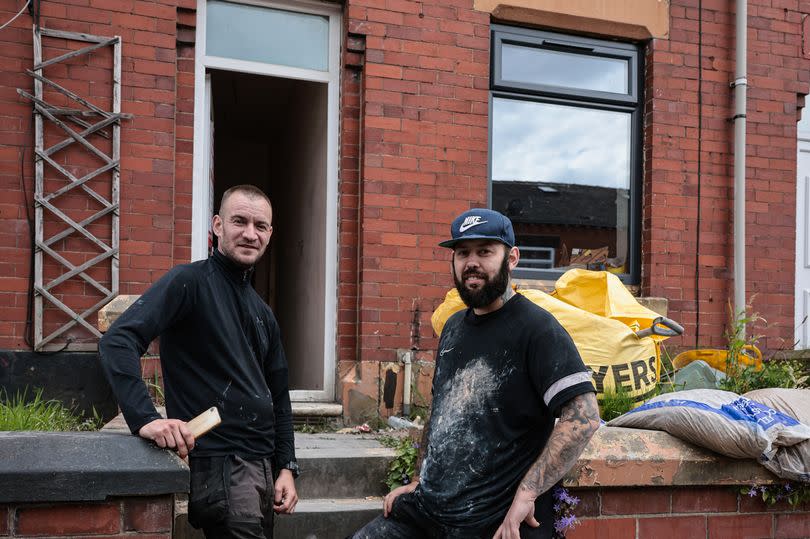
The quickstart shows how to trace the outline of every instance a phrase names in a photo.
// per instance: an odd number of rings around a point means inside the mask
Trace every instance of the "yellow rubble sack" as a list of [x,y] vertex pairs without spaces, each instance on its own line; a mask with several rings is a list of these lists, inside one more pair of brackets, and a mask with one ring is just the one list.
[[[573,269],[564,273],[557,281],[552,295],[562,301],[586,311],[601,316],[620,321],[635,331],[648,328],[660,315],[638,303],[635,298],[616,275],[605,271],[592,271],[581,269]],[[669,337],[653,335],[654,340],[660,341]]]
[[[591,371],[598,398],[602,396],[605,390],[614,390],[618,384],[639,403],[650,397],[656,388],[660,377],[660,352],[657,340],[665,337],[655,336],[639,338],[625,320],[629,319],[642,328],[650,326],[654,318],[661,316],[640,305],[635,309],[620,295],[613,301],[605,299],[612,279],[597,279],[590,275],[585,275],[585,282],[593,296],[576,293],[570,280],[565,281],[563,297],[572,302],[578,302],[603,313],[619,314],[615,318],[593,313],[563,300],[558,296],[531,289],[516,289],[517,292],[552,314],[569,333],[586,365]],[[439,335],[450,316],[460,310],[466,308],[455,289],[451,289],[446,295],[444,301],[435,311],[431,318],[434,331]],[[562,280],[572,272],[582,270],[572,270],[563,275]],[[624,288],[620,281],[613,274],[607,274],[615,279]],[[625,288],[631,302],[636,301]],[[601,274],[606,272],[586,272]]]

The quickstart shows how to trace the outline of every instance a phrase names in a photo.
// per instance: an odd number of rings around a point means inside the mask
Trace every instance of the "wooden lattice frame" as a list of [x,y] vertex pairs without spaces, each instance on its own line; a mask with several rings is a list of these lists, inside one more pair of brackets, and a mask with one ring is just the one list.
[[[73,327],[79,325],[98,338],[101,334],[87,318],[118,295],[119,279],[119,241],[120,121],[131,116],[121,113],[121,37],[106,37],[34,27],[34,67],[27,72],[34,78],[34,95],[18,89],[19,94],[33,102],[35,135],[35,168],[34,349],[38,351],[59,350],[95,350],[96,343],[55,342],[57,338]],[[112,111],[104,110],[45,77],[43,68],[108,46],[113,47],[113,64]],[[81,278],[103,296],[101,300],[80,312],[67,305],[51,292],[55,287],[71,278]],[[75,143],[81,145],[102,161],[102,166],[79,178],[58,163],[52,156]],[[102,208],[78,223],[55,206],[53,200],[79,187]],[[101,250],[100,254],[76,266],[58,253],[52,246],[74,233],[80,234]],[[86,47],[43,61],[42,36],[89,43]],[[46,301],[66,314],[70,319],[49,334],[44,336],[44,320]],[[50,105],[44,100],[43,85],[47,85],[85,108],[75,109]],[[111,240],[109,245],[88,230],[88,225],[107,215],[111,215]],[[63,176],[69,183],[54,191],[46,194],[44,176],[46,163]],[[44,120],[50,121],[66,133],[68,137],[46,149],[44,142]],[[111,173],[110,201],[87,185],[88,181],[108,171]],[[110,289],[86,273],[88,269],[103,262],[110,258]],[[44,257],[45,253],[66,268],[66,272],[48,282],[44,282]],[[45,239],[44,218],[46,209],[68,227]],[[112,155],[108,155],[89,141],[88,137],[95,132],[111,140]],[[71,128],[67,121],[84,128],[78,132]]]

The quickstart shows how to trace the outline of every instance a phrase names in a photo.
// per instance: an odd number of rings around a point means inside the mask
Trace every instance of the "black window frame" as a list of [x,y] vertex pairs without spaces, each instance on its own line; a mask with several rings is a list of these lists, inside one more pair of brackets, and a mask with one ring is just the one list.
[[[616,275],[626,284],[640,285],[641,267],[641,217],[643,158],[643,122],[644,110],[643,87],[644,60],[642,47],[636,43],[617,42],[533,29],[493,24],[491,28],[491,39],[492,47],[490,77],[488,137],[488,206],[492,207],[493,196],[492,163],[493,103],[495,98],[502,98],[631,113],[630,166],[628,242],[628,272]],[[503,43],[599,57],[623,59],[628,61],[628,92],[624,94],[542,84],[506,82],[502,79],[501,61]],[[524,279],[557,280],[565,271],[555,269],[533,270],[517,267],[513,273],[514,277]]]

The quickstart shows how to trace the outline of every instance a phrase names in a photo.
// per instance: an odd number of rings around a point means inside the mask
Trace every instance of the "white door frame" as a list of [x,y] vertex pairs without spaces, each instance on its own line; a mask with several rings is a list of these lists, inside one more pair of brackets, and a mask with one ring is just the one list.
[[240,3],[325,16],[329,18],[329,36],[328,71],[322,71],[211,56],[206,54],[206,0],[197,0],[197,17],[195,59],[195,86],[193,162],[192,225],[191,252],[192,261],[206,258],[208,249],[209,205],[207,142],[210,128],[206,113],[208,96],[205,82],[207,69],[215,69],[325,83],[327,84],[327,112],[328,118],[326,183],[325,256],[326,263],[325,274],[324,361],[324,390],[291,390],[291,398],[295,401],[335,401],[335,387],[337,314],[337,238],[339,101],[341,17],[341,6],[308,1],[239,0]]
[[806,316],[810,315],[810,290],[807,286],[806,274],[810,271],[810,228],[807,223],[810,218],[810,169],[802,166],[802,154],[810,154],[810,133],[799,131],[797,150],[796,207],[796,249],[795,256],[796,260],[795,269],[794,326],[795,330],[794,343],[797,348],[810,348],[810,319],[805,320]]

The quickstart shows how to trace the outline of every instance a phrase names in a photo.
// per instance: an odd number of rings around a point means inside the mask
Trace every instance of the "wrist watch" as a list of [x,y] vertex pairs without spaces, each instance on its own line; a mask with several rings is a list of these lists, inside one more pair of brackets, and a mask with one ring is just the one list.
[[289,461],[289,462],[281,466],[281,469],[285,469],[290,470],[294,478],[297,478],[300,474],[300,470],[297,461]]

